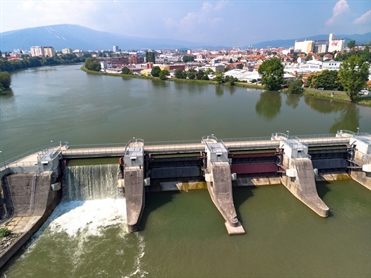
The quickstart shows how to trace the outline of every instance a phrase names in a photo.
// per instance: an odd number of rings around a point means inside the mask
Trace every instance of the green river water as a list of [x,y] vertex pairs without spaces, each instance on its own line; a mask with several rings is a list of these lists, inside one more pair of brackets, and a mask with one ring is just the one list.
[[[228,236],[221,216],[213,204],[207,190],[183,192],[150,193],[146,195],[146,203],[140,232],[128,234],[126,230],[125,199],[117,200],[111,190],[115,186],[113,173],[115,164],[101,169],[93,188],[107,188],[107,194],[92,198],[64,200],[19,256],[2,270],[3,277],[371,277],[371,191],[351,180],[317,184],[319,195],[330,208],[330,217],[323,219],[300,202],[282,185],[255,187],[233,188],[234,200],[238,216],[246,231],[246,235]],[[27,151],[60,140],[67,141],[72,145],[86,144],[125,143],[134,135],[147,141],[193,140],[212,133],[221,138],[259,137],[289,130],[290,135],[334,133],[339,129],[371,131],[371,109],[354,105],[249,89],[133,79],[88,75],[80,70],[80,65],[68,66],[45,67],[17,72],[12,75],[13,94],[0,96],[0,141],[1,159],[8,159]],[[73,172],[86,166],[70,166]],[[88,178],[81,174],[81,180]]]

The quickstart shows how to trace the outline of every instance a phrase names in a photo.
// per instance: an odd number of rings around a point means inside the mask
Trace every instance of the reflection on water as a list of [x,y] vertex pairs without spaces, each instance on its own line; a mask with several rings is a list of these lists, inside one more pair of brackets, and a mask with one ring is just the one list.
[[309,105],[312,109],[321,113],[326,114],[335,113],[336,117],[334,119],[334,123],[329,129],[329,133],[336,133],[337,130],[345,130],[356,131],[360,124],[359,119],[360,121],[360,113],[359,109],[356,105],[352,103],[348,103],[338,102],[330,100],[317,99],[308,97],[305,97],[305,103]]
[[219,97],[223,95],[224,93],[224,86],[220,85],[216,85],[215,88],[215,92],[216,96],[220,96]]
[[275,91],[266,91],[262,93],[261,92],[259,101],[256,104],[255,108],[256,112],[258,115],[263,117],[268,120],[273,120],[280,112],[281,106],[281,102],[282,102],[280,93]]
[[287,97],[285,103],[289,106],[295,109],[299,104],[300,100],[302,96],[301,94],[287,94]]
[[345,130],[356,131],[359,126],[359,117],[360,119],[359,112],[359,108],[354,105],[350,105],[348,106],[342,110],[339,117],[335,118],[335,123],[331,126],[329,131],[330,133],[334,133],[338,130]]
[[309,105],[312,109],[318,112],[326,114],[340,111],[345,110],[343,109],[349,105],[349,104],[341,102],[336,102],[329,100],[319,99],[311,97],[304,96],[305,103]]

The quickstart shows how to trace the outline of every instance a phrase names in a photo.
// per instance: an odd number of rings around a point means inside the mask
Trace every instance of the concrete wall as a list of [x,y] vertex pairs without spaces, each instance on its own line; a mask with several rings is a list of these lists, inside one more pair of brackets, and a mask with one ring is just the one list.
[[[371,190],[371,173],[367,173],[360,170],[353,170],[352,169],[351,174],[352,179],[356,181],[367,188]],[[357,150],[355,150],[354,159],[355,162],[360,165],[371,164],[371,155],[366,155]]]
[[7,184],[10,196],[12,209],[12,213],[11,218],[4,225],[10,228],[12,217],[26,217],[27,221],[22,222],[24,226],[16,228],[23,231],[21,235],[9,247],[0,257],[0,268],[22,247],[41,226],[57,205],[61,199],[61,190],[56,192],[51,191],[52,173],[48,172],[41,173],[36,176],[34,171],[33,173],[22,173],[14,174],[4,177],[3,182]]
[[289,159],[285,154],[284,159],[284,167],[290,169],[295,169],[297,173],[296,177],[282,176],[281,181],[288,190],[296,197],[319,215],[323,217],[327,217],[328,215],[329,209],[325,203],[320,199],[317,192],[314,174],[314,171],[311,160],[307,158]]

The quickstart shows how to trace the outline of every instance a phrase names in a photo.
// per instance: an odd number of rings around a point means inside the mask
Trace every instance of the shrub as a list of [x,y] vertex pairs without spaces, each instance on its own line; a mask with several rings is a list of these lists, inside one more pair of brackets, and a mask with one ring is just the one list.
[[11,233],[9,229],[5,227],[6,228],[0,228],[0,238],[6,237],[7,236],[11,234],[9,233]]

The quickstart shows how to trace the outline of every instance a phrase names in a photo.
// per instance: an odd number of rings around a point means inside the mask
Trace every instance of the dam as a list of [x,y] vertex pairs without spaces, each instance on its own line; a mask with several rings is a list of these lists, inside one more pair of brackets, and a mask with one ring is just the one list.
[[[85,193],[74,191],[68,188],[69,180],[85,174],[72,174],[68,166],[69,161],[73,160],[111,157],[117,159],[117,165],[102,171],[111,173],[109,178],[114,185],[111,189],[101,188],[100,191],[115,190],[118,197],[125,196],[128,229],[131,233],[140,229],[141,216],[145,205],[145,194],[149,191],[188,190],[195,188],[207,188],[212,201],[224,220],[229,235],[244,234],[245,230],[237,215],[233,200],[233,187],[269,184],[283,184],[295,197],[321,217],[327,217],[331,209],[317,196],[316,181],[324,179],[331,180],[346,174],[359,183],[370,189],[371,155],[371,135],[367,133],[357,133],[341,130],[334,135],[290,136],[284,133],[275,133],[265,138],[247,138],[222,140],[213,135],[206,136],[191,142],[160,142],[148,143],[138,138],[131,139],[126,145],[94,146],[71,146],[66,142],[62,142],[57,146],[49,146],[14,159],[2,164],[0,169],[1,187],[1,224],[12,229],[17,229],[22,235],[3,253],[0,263],[4,264],[31,236],[37,230],[58,204],[62,197],[62,191],[72,199],[78,195],[90,195],[88,188]],[[95,175],[90,173],[90,179],[94,179]]]

